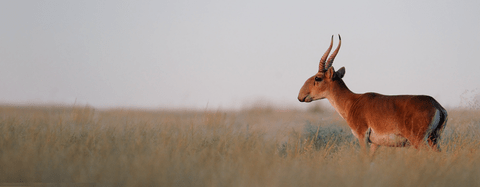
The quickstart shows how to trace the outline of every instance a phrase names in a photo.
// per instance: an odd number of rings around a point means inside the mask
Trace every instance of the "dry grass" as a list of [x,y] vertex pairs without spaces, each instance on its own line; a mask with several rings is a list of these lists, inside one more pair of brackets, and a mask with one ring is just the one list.
[[372,163],[361,154],[357,142],[352,136],[348,127],[336,114],[328,113],[321,114],[309,112],[255,108],[241,111],[179,111],[97,110],[87,107],[24,107],[0,106],[0,185],[17,183],[36,184],[62,184],[67,186],[77,184],[95,184],[99,186],[369,186],[480,186],[480,111],[468,110],[449,110],[450,118],[441,143],[443,152],[439,153],[409,148],[381,148]]

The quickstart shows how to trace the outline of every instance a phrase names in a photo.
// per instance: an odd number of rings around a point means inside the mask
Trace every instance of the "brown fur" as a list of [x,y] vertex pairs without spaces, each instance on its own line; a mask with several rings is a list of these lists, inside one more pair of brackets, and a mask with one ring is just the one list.
[[359,141],[361,146],[366,148],[367,144],[371,143],[371,154],[374,154],[377,147],[381,145],[395,147],[400,147],[412,145],[416,148],[426,145],[439,152],[438,141],[447,121],[447,112],[436,100],[429,96],[421,95],[399,95],[389,96],[376,93],[372,93],[356,94],[349,90],[342,79],[346,70],[342,67],[339,71],[335,71],[333,67],[330,67],[326,70],[320,69],[318,73],[308,79],[300,90],[298,98],[300,102],[309,102],[320,99],[327,98],[340,115],[346,120],[352,131],[357,138],[364,141]]

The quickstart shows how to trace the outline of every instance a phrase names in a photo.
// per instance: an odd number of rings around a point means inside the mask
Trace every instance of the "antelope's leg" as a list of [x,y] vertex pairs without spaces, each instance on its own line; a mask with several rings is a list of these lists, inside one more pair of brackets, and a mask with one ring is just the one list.
[[370,158],[371,156],[372,160],[375,155],[375,153],[377,149],[379,146],[379,145],[372,143],[371,142],[370,149]]
[[360,132],[362,133],[351,131],[355,133],[353,134],[356,135],[359,141],[359,143],[363,153],[368,154],[369,148],[369,147],[371,143],[369,138],[370,138],[371,129],[369,127],[366,132]]
[[361,152],[365,154],[368,154],[369,144],[367,141],[363,141],[365,140],[365,136],[363,135],[359,135],[358,140],[359,140],[359,144],[361,148]]

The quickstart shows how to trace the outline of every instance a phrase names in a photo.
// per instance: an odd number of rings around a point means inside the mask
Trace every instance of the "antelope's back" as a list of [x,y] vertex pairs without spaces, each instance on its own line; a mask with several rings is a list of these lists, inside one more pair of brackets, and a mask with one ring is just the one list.
[[419,126],[415,129],[419,131],[426,131],[433,118],[438,109],[444,111],[443,107],[434,99],[432,97],[423,95],[397,95],[391,96],[374,93],[366,93],[361,95],[352,108],[351,115],[354,121],[365,124],[374,129],[380,133],[384,132],[393,133],[391,132],[399,133],[403,130],[411,130],[412,126]]

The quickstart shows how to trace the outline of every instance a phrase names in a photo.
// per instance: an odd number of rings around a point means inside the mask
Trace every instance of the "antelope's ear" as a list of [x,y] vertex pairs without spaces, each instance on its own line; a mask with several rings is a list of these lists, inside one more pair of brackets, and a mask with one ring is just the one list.
[[345,67],[340,68],[339,70],[335,72],[334,78],[339,78],[340,79],[344,77],[345,71]]
[[333,79],[335,75],[335,71],[333,67],[329,67],[331,68],[328,68],[328,70],[326,70],[325,75],[325,77],[329,79]]

